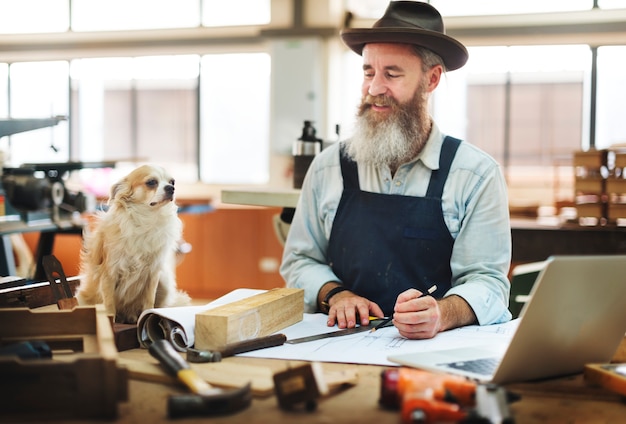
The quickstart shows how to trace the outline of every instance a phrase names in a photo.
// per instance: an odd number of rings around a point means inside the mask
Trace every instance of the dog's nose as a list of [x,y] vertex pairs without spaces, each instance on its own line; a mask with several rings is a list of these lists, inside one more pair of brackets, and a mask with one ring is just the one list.
[[169,194],[173,194],[175,189],[176,188],[172,185],[166,185],[164,188],[165,192]]

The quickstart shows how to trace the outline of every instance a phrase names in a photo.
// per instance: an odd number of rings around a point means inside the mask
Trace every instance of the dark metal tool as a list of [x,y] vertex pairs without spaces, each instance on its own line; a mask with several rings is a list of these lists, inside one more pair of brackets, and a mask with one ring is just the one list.
[[228,391],[221,389],[215,388],[209,384],[198,375],[174,348],[170,342],[162,339],[152,343],[149,348],[149,353],[158,360],[168,373],[174,376],[189,388],[192,394],[173,395],[168,398],[168,418],[176,418],[194,416],[209,416],[226,415],[238,412],[246,408],[251,404],[252,396],[250,383],[241,388]]
[[[291,344],[296,344],[314,341],[327,338],[343,336],[362,332],[367,331],[371,331],[372,328],[381,322],[385,321],[385,319],[379,319],[370,321],[370,325],[362,325],[358,327],[350,328],[336,331],[309,336],[295,339],[287,340],[286,343]],[[390,321],[384,324],[383,327],[390,326],[394,324]]]
[[187,348],[187,361],[195,363],[212,362],[219,362],[222,358],[236,355],[237,354],[248,352],[265,348],[283,345],[286,341],[286,336],[280,333],[247,340],[235,343],[229,344],[219,349],[213,350],[203,350],[192,348]]
[[[52,293],[57,302],[58,308],[61,310],[70,310],[79,305],[78,302],[74,296],[71,289],[62,266],[58,259],[53,255],[47,255],[42,258],[42,264],[51,288]],[[57,278],[59,279],[59,284],[55,283]]]

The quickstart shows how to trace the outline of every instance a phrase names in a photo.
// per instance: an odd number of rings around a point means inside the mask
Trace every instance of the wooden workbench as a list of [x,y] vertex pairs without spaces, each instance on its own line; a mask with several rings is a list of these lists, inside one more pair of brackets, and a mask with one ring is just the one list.
[[[72,424],[91,423],[123,423],[152,424],[178,422],[186,424],[207,423],[251,424],[264,423],[328,424],[333,423],[400,423],[399,413],[381,408],[378,403],[380,391],[381,372],[387,368],[382,366],[335,363],[322,363],[323,372],[337,372],[347,370],[356,370],[358,377],[357,384],[337,390],[330,396],[319,400],[317,408],[314,412],[306,412],[304,408],[288,412],[279,408],[276,397],[270,391],[261,396],[255,396],[250,407],[233,415],[218,417],[204,417],[169,420],[167,416],[167,399],[169,395],[186,393],[186,389],[178,384],[149,381],[143,377],[135,377],[128,362],[157,364],[146,349],[137,348],[119,352],[119,363],[129,368],[130,378],[128,382],[128,401],[118,402],[118,418],[112,421],[70,420]],[[623,397],[602,388],[587,385],[581,374],[571,376],[534,382],[511,384],[505,387],[522,398],[510,406],[516,423],[615,423],[626,422],[626,402]],[[222,360],[233,364],[267,368],[270,375],[298,365],[303,362],[249,357],[229,357]],[[626,337],[614,355],[613,362],[626,363]],[[68,420],[46,420],[47,424],[68,423]],[[57,307],[49,305],[38,310],[53,310]],[[37,401],[33,398],[32,407],[37,409]]]
[[[176,421],[187,424],[204,423],[296,423],[300,424],[317,423],[400,423],[399,413],[380,408],[378,404],[380,385],[380,374],[384,367],[378,366],[322,363],[324,371],[338,371],[349,368],[358,370],[358,383],[354,386],[340,390],[331,396],[319,400],[316,412],[306,412],[304,408],[289,412],[279,409],[276,396],[255,397],[250,408],[233,415],[207,418],[188,418]],[[511,406],[516,423],[584,423],[588,422],[614,423],[626,421],[626,405],[620,397],[603,389],[586,386],[581,374],[570,377],[507,386],[512,391],[520,395],[522,399]],[[184,388],[172,385],[130,379],[129,384],[129,402],[119,403],[119,423],[155,424],[173,421],[167,419],[166,412],[167,397],[172,394],[185,392]],[[299,363],[292,361],[237,357],[224,358],[225,361],[268,367],[275,373]],[[144,348],[119,353],[121,358],[138,358],[145,357],[147,361],[153,360]],[[85,421],[71,421],[78,424]]]

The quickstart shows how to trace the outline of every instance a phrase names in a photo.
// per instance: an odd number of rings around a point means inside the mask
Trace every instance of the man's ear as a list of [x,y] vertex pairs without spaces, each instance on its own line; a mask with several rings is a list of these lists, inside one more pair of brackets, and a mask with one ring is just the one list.
[[437,87],[441,79],[443,72],[443,67],[440,65],[435,65],[429,70],[427,74],[428,78],[428,92],[434,91]]

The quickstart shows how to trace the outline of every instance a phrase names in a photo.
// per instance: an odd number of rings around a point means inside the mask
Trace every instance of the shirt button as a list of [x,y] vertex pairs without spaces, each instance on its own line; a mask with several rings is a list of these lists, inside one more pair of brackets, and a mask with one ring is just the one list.
[[395,184],[397,186],[401,186],[402,185],[401,181],[396,181]]

